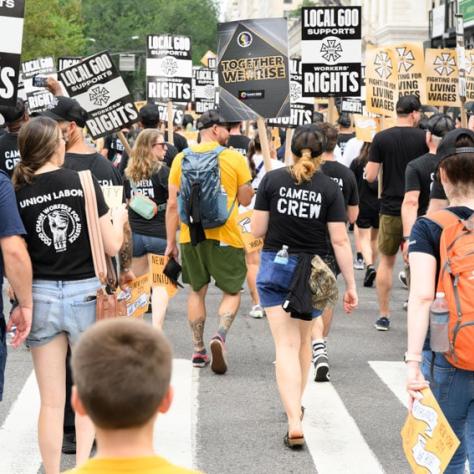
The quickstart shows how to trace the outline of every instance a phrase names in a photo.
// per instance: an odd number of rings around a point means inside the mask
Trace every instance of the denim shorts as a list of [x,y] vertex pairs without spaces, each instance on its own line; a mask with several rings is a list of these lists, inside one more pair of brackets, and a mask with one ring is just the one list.
[[166,249],[167,243],[166,239],[134,233],[132,233],[133,245],[133,257],[140,257],[145,255],[149,253],[160,255],[164,255]]
[[[273,251],[262,251],[259,270],[256,282],[261,306],[265,308],[282,305],[287,297],[294,273],[298,263],[298,255],[290,255],[288,263],[284,265],[273,262],[277,252]],[[313,310],[312,313],[313,318],[317,317],[321,315],[321,311]]]
[[73,345],[84,331],[96,321],[96,292],[100,285],[96,277],[88,279],[68,281],[33,280],[33,317],[31,331],[26,342],[28,347],[37,347],[45,344],[61,333],[66,333],[70,344]]
[[6,339],[6,325],[4,317],[0,313],[0,401],[2,400],[4,384],[4,376],[7,356]]

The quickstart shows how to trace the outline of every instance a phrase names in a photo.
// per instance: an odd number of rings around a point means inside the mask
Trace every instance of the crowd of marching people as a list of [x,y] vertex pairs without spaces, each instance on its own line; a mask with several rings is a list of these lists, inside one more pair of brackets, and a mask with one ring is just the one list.
[[[170,347],[162,332],[170,296],[162,287],[151,289],[152,330],[142,322],[121,318],[96,323],[99,289],[111,286],[108,273],[99,271],[96,247],[111,258],[109,268],[118,269],[113,288],[125,286],[136,278],[149,273],[149,254],[166,255],[188,289],[187,309],[192,365],[222,375],[229,370],[227,335],[239,311],[245,280],[251,301],[250,318],[267,318],[275,346],[276,382],[289,425],[282,441],[291,450],[304,446],[302,396],[311,372],[316,383],[330,381],[329,336],[335,307],[340,298],[344,312],[352,313],[359,304],[354,270],[364,270],[363,287],[375,287],[379,311],[374,317],[375,330],[388,331],[393,323],[390,305],[396,257],[401,253],[405,266],[399,277],[409,286],[408,310],[407,388],[412,404],[421,398],[421,391],[429,384],[461,443],[446,472],[463,472],[466,456],[474,463],[472,374],[474,370],[474,313],[472,302],[474,259],[474,131],[456,125],[456,118],[438,111],[425,116],[417,96],[404,96],[397,101],[395,125],[376,134],[370,142],[357,139],[350,116],[342,112],[334,125],[316,113],[313,123],[296,128],[289,144],[266,128],[263,136],[250,126],[226,121],[215,109],[195,118],[186,115],[186,130],[195,129],[194,139],[178,130],[167,133],[156,105],[149,103],[140,109],[138,126],[107,137],[101,144],[90,143],[84,131],[87,114],[75,100],[58,95],[53,107],[32,118],[22,100],[14,107],[0,107],[6,125],[0,141],[0,244],[12,307],[7,326],[1,317],[2,341],[9,330],[14,348],[25,342],[31,353],[41,398],[38,429],[39,446],[46,474],[59,474],[61,452],[76,452],[77,473],[112,472],[122,456],[130,463],[130,472],[192,472],[169,464],[153,454],[152,431],[157,414],[167,412],[172,400]],[[222,292],[215,332],[210,341],[204,341],[207,290],[211,282]],[[252,211],[250,227],[253,236],[264,240],[260,251],[245,250],[237,218],[244,211]],[[100,186],[123,186],[122,205],[109,210]],[[4,343],[0,348],[0,400],[7,351]],[[88,460],[95,437],[97,444],[97,459]],[[345,286],[339,299],[337,281],[340,274]],[[354,252],[349,233],[353,232]]]

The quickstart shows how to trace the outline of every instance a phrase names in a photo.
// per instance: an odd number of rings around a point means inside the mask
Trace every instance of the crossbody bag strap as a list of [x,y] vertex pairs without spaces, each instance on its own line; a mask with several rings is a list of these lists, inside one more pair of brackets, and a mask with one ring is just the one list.
[[[218,164],[219,170],[219,174],[221,174],[221,172],[219,158],[220,153],[223,152],[226,148],[223,146],[222,145],[218,145],[214,150],[215,153],[216,151]],[[236,203],[237,199],[237,193],[228,211],[228,217],[231,215]],[[222,185],[222,180],[221,183]]]
[[106,285],[107,283],[107,262],[103,243],[100,228],[95,188],[92,180],[92,176],[89,170],[79,172],[79,175],[84,194],[87,225],[95,273],[101,284]]

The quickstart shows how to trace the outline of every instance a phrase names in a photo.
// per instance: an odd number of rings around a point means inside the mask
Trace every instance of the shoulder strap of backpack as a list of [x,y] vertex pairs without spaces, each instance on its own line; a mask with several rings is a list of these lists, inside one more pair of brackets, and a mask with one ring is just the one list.
[[447,209],[443,209],[426,215],[426,219],[427,218],[437,224],[443,229],[452,225],[456,224],[460,219],[455,213]]

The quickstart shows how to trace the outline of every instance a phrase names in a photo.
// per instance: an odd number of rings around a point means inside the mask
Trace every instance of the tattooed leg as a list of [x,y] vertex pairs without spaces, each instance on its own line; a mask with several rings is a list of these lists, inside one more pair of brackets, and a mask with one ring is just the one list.
[[240,293],[234,295],[228,294],[224,294],[224,296],[219,309],[219,327],[217,333],[222,339],[224,342],[226,338],[227,333],[231,326],[237,314],[240,304]]
[[205,318],[203,317],[193,321],[188,321],[191,328],[192,334],[193,343],[195,352],[200,352],[205,351],[204,341],[203,340],[204,332]]
[[192,333],[193,343],[195,352],[201,352],[206,350],[203,341],[204,327],[206,316],[205,301],[205,297],[207,290],[207,285],[198,291],[192,291],[189,296],[188,301],[188,317],[189,323]]

